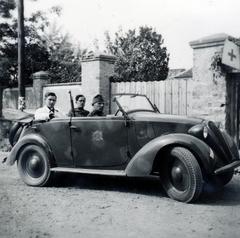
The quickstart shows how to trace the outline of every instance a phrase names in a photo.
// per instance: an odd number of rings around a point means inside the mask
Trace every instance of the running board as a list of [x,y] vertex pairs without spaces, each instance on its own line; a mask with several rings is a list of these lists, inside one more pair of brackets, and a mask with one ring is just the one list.
[[67,172],[74,173],[91,174],[102,175],[119,176],[126,176],[126,174],[124,170],[108,170],[92,169],[74,168],[58,167],[54,167],[49,170],[56,172]]

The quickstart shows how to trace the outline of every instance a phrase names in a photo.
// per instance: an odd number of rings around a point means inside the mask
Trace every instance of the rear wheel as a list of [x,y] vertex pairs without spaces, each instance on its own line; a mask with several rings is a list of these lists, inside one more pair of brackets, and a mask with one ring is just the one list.
[[202,174],[200,167],[195,157],[188,149],[181,147],[174,147],[165,153],[165,157],[163,163],[160,164],[160,176],[162,184],[167,194],[172,198],[179,201],[184,202],[192,202],[198,198],[202,190],[203,181]]
[[41,147],[36,145],[28,145],[21,151],[19,156],[18,159],[18,169],[20,176],[24,182],[28,185],[33,186],[42,186],[47,185],[50,180],[51,175],[50,166],[48,155],[45,150]]

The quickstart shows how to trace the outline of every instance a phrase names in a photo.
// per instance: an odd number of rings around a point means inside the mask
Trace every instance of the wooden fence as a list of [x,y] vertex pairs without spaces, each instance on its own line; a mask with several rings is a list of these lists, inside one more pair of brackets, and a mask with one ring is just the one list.
[[190,111],[191,105],[192,90],[191,89],[192,83],[192,79],[189,78],[185,79],[179,79],[171,78],[173,79],[168,79],[164,81],[142,82],[111,82],[111,94],[122,93],[134,93],[143,94],[147,95],[152,102],[159,108],[160,112],[169,114],[184,115],[188,115]]

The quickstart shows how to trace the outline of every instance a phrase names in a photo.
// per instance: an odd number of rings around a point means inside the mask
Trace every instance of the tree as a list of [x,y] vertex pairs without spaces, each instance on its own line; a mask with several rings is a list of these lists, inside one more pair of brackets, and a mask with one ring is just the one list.
[[164,42],[162,36],[154,31],[151,27],[139,27],[138,33],[135,29],[133,30],[129,30],[125,35],[121,30],[115,33],[115,39],[113,42],[108,32],[105,33],[106,38],[106,42],[107,50],[112,54],[116,56],[115,69],[115,74],[114,76],[115,80],[132,81],[154,81],[165,80],[167,76],[169,68],[168,69],[169,55],[166,48],[162,46],[163,42]]
[[54,23],[49,30],[49,32],[44,35],[44,39],[46,46],[48,50],[50,63],[48,70],[50,74],[51,81],[55,83],[62,82],[72,82],[81,81],[81,60],[82,56],[86,54],[87,50],[81,50],[79,46],[75,46],[71,43],[70,38],[68,34],[62,34],[61,29],[57,27]]
[[1,0],[0,3],[0,16],[5,18],[9,18],[13,15],[11,15],[11,10],[15,9],[16,8],[16,4],[15,0]]
[[[61,13],[61,8],[57,6],[54,6],[47,12],[38,11],[34,13],[29,17],[25,17],[25,66],[26,64],[25,73],[25,84],[32,84],[32,74],[38,71],[44,70],[49,72],[53,83],[75,81],[80,81],[81,67],[81,57],[86,51],[74,46],[71,42],[68,34],[62,34],[60,29],[55,28],[51,26],[48,18],[49,14],[53,14],[58,17]],[[16,7],[14,0],[0,0],[0,15],[3,19],[0,23],[0,84],[8,86],[17,86],[17,22],[17,21],[11,14]],[[50,29],[49,33],[46,32]]]
[[[0,0],[0,15],[2,16],[2,20],[0,24],[0,81],[2,85],[12,86],[16,86],[17,82],[17,43],[17,22],[16,18],[11,15],[12,11],[16,9],[15,1],[13,0],[8,1],[4,0]],[[46,48],[43,44],[41,37],[41,33],[49,23],[47,17],[41,12],[36,12],[30,17],[25,19],[25,60],[26,64],[25,75],[25,83],[28,84],[32,83],[31,75],[37,71],[42,70],[47,70],[49,63],[48,57],[48,52]]]

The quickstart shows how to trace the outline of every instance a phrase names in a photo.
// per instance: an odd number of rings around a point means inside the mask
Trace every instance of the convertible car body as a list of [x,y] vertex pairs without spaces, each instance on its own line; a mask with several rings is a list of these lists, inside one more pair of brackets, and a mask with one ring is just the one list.
[[13,147],[7,159],[7,163],[12,166],[16,160],[20,176],[25,183],[31,186],[43,186],[48,184],[54,172],[59,171],[79,173],[140,177],[158,176],[167,194],[173,199],[184,202],[191,202],[197,199],[201,193],[204,182],[217,186],[224,186],[233,178],[234,168],[240,165],[238,149],[231,137],[224,131],[220,130],[213,122],[201,119],[162,114],[157,109],[146,96],[132,94],[114,95],[112,107],[115,113],[104,117],[77,117],[55,118],[49,121],[36,121],[20,122],[12,129],[10,141]]

